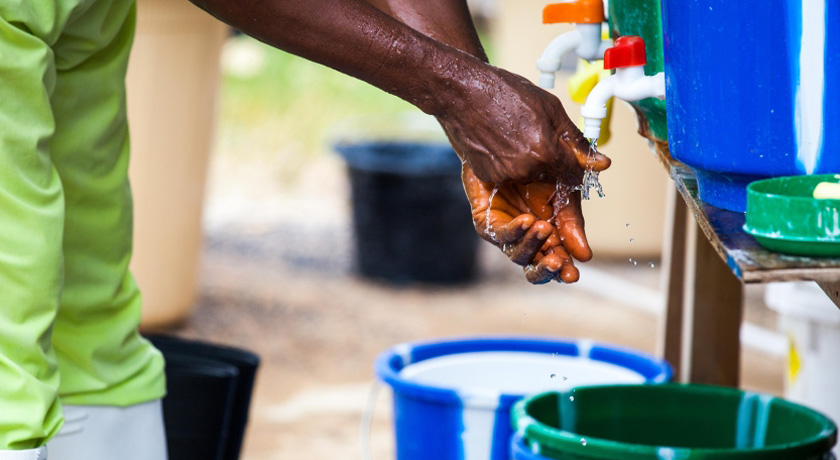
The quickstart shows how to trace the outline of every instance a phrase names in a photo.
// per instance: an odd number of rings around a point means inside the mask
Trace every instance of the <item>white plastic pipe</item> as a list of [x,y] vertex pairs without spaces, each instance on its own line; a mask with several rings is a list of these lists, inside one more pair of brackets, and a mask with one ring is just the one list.
[[604,51],[613,45],[611,40],[602,40],[601,35],[602,27],[601,23],[591,24],[581,23],[576,25],[576,29],[579,33],[581,38],[576,50],[579,57],[588,61],[603,59]]
[[555,73],[560,70],[563,55],[579,46],[581,41],[581,34],[577,28],[574,30],[560,35],[550,42],[537,62],[537,69],[541,72],[539,84],[540,88],[549,89],[554,88],[555,84]]
[[562,34],[554,39],[544,51],[537,63],[537,68],[541,73],[539,86],[548,90],[555,86],[555,73],[560,70],[563,55],[574,49],[578,57],[590,61],[602,59],[606,49],[612,47],[612,40],[601,40],[601,24],[582,24],[576,24],[575,30]]
[[597,139],[600,135],[601,122],[607,113],[606,104],[610,97],[615,97],[630,102],[652,97],[660,99],[665,99],[665,90],[664,73],[661,72],[653,76],[645,76],[643,66],[633,66],[616,69],[615,74],[600,82],[593,88],[581,110],[581,114],[584,118],[584,136],[589,139]]

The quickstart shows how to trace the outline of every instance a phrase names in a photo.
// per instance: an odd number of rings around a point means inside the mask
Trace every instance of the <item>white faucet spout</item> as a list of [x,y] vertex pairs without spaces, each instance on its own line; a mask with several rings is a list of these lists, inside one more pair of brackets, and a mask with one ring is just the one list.
[[555,73],[560,70],[563,55],[579,46],[581,41],[581,33],[576,29],[560,35],[553,40],[546,48],[537,62],[537,69],[541,72],[540,83],[540,87],[547,89],[553,88],[555,84]]
[[601,121],[607,114],[606,104],[610,97],[615,97],[630,102],[652,97],[665,99],[665,88],[664,73],[661,72],[653,76],[644,76],[643,65],[617,69],[615,74],[597,84],[590,93],[581,111],[584,121],[584,136],[589,139],[597,139],[600,134]]
[[586,100],[580,112],[584,118],[584,128],[583,133],[586,138],[591,139],[598,139],[600,133],[601,121],[606,117],[607,113],[606,105],[608,101],[614,94],[618,80],[616,75],[612,75],[598,83],[592,90]]

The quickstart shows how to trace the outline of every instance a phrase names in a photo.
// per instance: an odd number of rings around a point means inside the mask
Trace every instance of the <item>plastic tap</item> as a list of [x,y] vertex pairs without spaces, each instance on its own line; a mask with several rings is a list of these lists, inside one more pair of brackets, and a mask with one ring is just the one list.
[[597,84],[592,90],[586,100],[581,110],[584,120],[584,136],[589,139],[599,139],[601,123],[607,113],[606,104],[610,97],[614,97],[630,102],[652,97],[665,99],[665,88],[664,73],[660,72],[653,76],[645,76],[643,67],[646,63],[645,46],[643,39],[637,36],[622,36],[617,39],[614,46],[606,51],[604,57],[604,69],[615,69],[615,74]]
[[606,49],[610,47],[612,43],[609,39],[603,40],[601,34],[601,25],[605,19],[604,8],[602,0],[572,0],[545,6],[543,13],[543,22],[547,24],[556,23],[576,23],[575,30],[562,34],[553,40],[544,51],[537,63],[537,68],[541,72],[540,81],[540,86],[547,89],[553,88],[555,83],[555,73],[560,69],[562,56],[571,50],[576,50],[577,55],[581,58],[590,61],[601,59]]
[[[590,63],[584,60],[580,60],[576,71],[568,80],[568,88],[572,101],[578,104],[584,104],[589,94],[596,85],[602,80],[609,78],[613,73],[609,70],[605,70],[603,66],[603,60],[595,61]],[[610,122],[612,111],[612,97],[606,102],[607,114],[601,125],[600,137],[598,138],[599,146],[604,146],[609,141],[610,135]],[[578,125],[583,130],[584,122],[583,117],[580,118]]]

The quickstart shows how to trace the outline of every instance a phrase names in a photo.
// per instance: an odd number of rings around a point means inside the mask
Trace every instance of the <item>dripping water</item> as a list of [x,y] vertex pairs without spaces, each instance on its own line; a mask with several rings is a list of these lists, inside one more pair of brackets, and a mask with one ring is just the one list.
[[605,197],[602,186],[599,182],[599,172],[593,170],[593,155],[597,150],[597,139],[590,139],[590,148],[587,157],[587,166],[585,170],[582,183],[574,189],[581,192],[581,198],[588,201],[590,198],[590,191],[593,187],[595,189],[599,197]]
[[485,217],[486,232],[495,243],[496,239],[495,232],[492,230],[490,216],[491,218],[491,210],[493,201],[499,189],[499,186],[495,186],[491,192],[487,206]]

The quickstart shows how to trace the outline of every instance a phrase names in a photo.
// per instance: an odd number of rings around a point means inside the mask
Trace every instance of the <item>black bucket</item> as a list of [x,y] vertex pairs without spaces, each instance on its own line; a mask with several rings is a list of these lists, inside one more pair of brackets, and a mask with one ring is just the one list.
[[475,275],[477,249],[479,240],[472,223],[471,212],[460,178],[461,162],[450,145],[406,142],[370,142],[366,143],[340,144],[335,149],[346,159],[351,185],[357,269],[362,276],[397,283],[422,282],[446,284],[462,283],[473,279]]
[[169,456],[169,460],[239,460],[259,358],[253,353],[240,349],[166,336],[152,336],[148,339],[163,353],[166,361],[167,394],[163,401],[163,409]]

